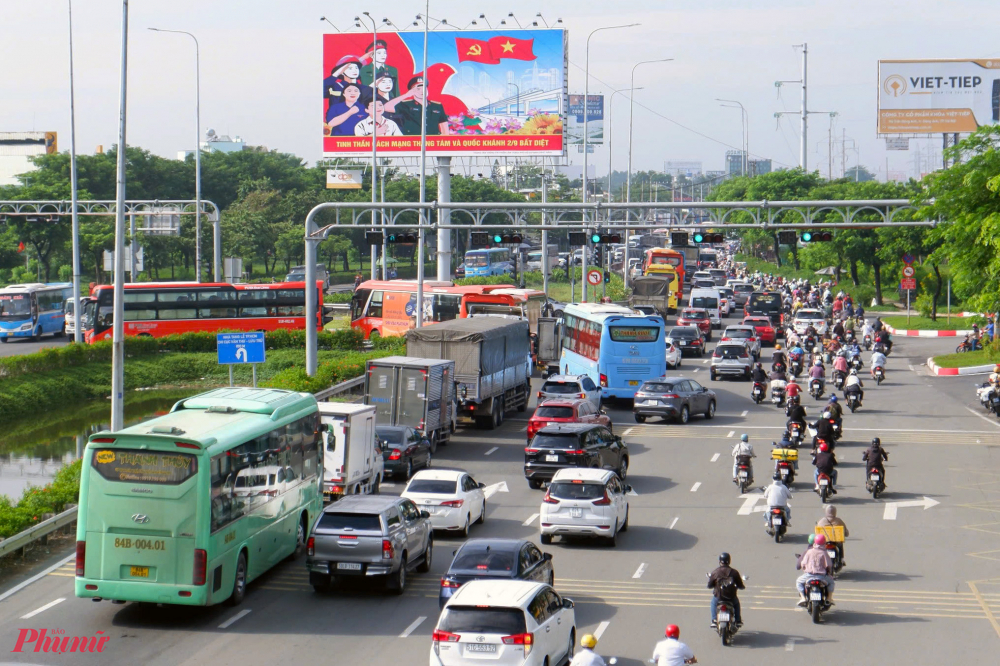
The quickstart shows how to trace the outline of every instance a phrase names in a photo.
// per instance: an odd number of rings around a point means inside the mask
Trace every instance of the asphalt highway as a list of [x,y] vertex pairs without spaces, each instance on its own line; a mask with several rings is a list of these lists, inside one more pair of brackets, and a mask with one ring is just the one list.
[[[655,420],[636,425],[626,404],[608,404],[616,433],[623,435],[633,457],[628,482],[634,487],[629,528],[615,548],[583,541],[554,543],[541,549],[554,555],[557,591],[575,600],[578,631],[599,634],[598,652],[626,666],[645,664],[666,624],[680,624],[682,637],[703,663],[799,664],[821,660],[844,664],[995,663],[1000,635],[1000,422],[980,409],[972,389],[976,378],[932,378],[922,365],[927,357],[947,349],[947,340],[899,339],[889,360],[887,380],[880,388],[867,381],[864,407],[844,419],[845,436],[836,448],[840,464],[839,493],[833,501],[852,533],[846,545],[847,566],[838,580],[834,607],[817,626],[797,605],[795,559],[823,508],[812,487],[807,450],[793,490],[791,529],[780,545],[767,536],[754,497],[742,497],[731,480],[731,446],[746,432],[756,448],[755,475],[760,486],[771,479],[770,445],[785,423],[783,410],[750,401],[748,381],[708,381],[708,363],[686,357],[678,374],[697,380],[718,393],[718,415],[711,422],[697,417],[685,426]],[[413,574],[403,597],[363,590],[317,595],[309,585],[302,560],[284,563],[251,585],[242,607],[187,608],[81,600],[74,598],[72,559],[0,602],[0,648],[11,662],[41,664],[249,665],[282,663],[355,664],[426,664],[438,608],[438,582],[460,540],[438,534],[432,574]],[[479,481],[500,485],[488,501],[487,521],[472,528],[472,536],[529,537],[538,542],[537,516],[543,492],[530,490],[521,471],[528,413],[510,415],[498,431],[461,430],[451,445],[438,450],[434,465],[465,468]],[[731,552],[734,566],[750,579],[741,596],[745,627],[726,648],[709,626],[709,596],[705,581],[721,550]],[[14,650],[21,629],[110,638],[100,655],[56,655]],[[886,493],[876,502],[865,491],[861,452],[877,434],[889,452]],[[802,401],[816,417],[815,402],[806,394]],[[400,483],[383,486],[383,492],[401,492]]]
[[50,335],[42,336],[38,341],[31,341],[27,338],[21,339],[12,339],[6,343],[0,343],[0,357],[23,355],[37,352],[43,349],[62,346],[68,344],[72,340],[71,336],[59,337],[54,337]]

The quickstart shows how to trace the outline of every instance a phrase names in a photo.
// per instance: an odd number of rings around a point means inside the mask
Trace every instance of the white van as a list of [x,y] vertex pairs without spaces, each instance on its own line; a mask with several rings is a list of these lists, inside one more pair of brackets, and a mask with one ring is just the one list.
[[690,292],[689,302],[688,306],[694,308],[701,308],[707,310],[713,327],[716,328],[721,328],[721,314],[720,307],[721,297],[720,293],[717,289],[707,288],[692,288]]

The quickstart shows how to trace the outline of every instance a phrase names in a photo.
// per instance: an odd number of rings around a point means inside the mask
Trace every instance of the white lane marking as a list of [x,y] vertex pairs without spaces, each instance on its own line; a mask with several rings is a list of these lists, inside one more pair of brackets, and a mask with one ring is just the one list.
[[626,495],[631,496],[638,496],[638,494],[633,488],[626,492]]
[[732,437],[735,435],[735,431],[729,431],[728,435],[727,433],[727,438],[731,438]]
[[610,623],[609,621],[602,621],[598,626],[594,633],[595,638],[599,640],[608,627]]
[[35,610],[24,615],[19,619],[29,619],[65,601],[65,598],[59,598],[42,606]]
[[50,574],[71,561],[75,560],[75,553],[70,555],[41,572],[1,594],[0,595],[0,603],[35,582]]
[[785,650],[790,652],[794,650],[795,642],[800,639],[794,638],[789,638],[785,645]]
[[505,493],[510,492],[505,481],[486,486],[484,489],[484,497],[488,499],[498,492]]
[[710,461],[710,462],[714,463],[715,462],[720,458],[721,454],[719,453],[715,453],[712,457]]
[[706,360],[701,360],[702,364],[707,364],[708,362],[707,358]]
[[634,428],[630,427],[626,429],[622,434],[623,437],[630,435],[633,429]]
[[488,456],[495,452],[500,448],[498,447],[494,447],[487,451],[486,451],[484,455]]
[[637,579],[641,578],[645,571],[647,567],[647,563],[641,563],[632,577],[633,579]]
[[746,417],[748,414],[748,410],[744,410],[741,414],[741,417]]
[[966,406],[965,408],[971,413],[981,419],[997,427],[1000,427],[1000,423],[998,423],[984,416],[971,408]]
[[702,484],[700,483],[702,482],[696,482],[692,487],[690,491],[691,492],[696,492]]
[[886,504],[883,517],[884,520],[897,520],[897,508],[918,507],[923,507],[925,511],[930,508],[939,504],[939,502],[928,497],[924,496],[922,500],[918,500],[905,502],[891,502]]
[[415,630],[427,619],[426,616],[420,616],[403,631],[399,636],[399,638],[406,638]]
[[222,630],[227,628],[250,613],[252,609],[244,609],[224,622],[217,626]]
[[668,528],[669,529],[673,529],[679,520],[679,517],[675,517]]
[[527,520],[522,523],[523,526],[530,526],[533,522],[534,520],[538,518],[539,514],[535,513],[530,516]]
[[699,368],[696,368],[692,371],[695,373],[699,372]]
[[762,493],[752,493],[750,494],[741,495],[740,498],[745,500],[743,504],[738,511],[738,515],[750,515],[755,509],[755,505],[764,498]]

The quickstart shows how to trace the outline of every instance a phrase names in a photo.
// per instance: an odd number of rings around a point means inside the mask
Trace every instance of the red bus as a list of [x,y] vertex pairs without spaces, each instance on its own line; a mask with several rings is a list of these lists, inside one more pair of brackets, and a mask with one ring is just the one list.
[[[375,280],[363,282],[355,291],[351,304],[351,325],[361,330],[367,340],[372,337],[402,335],[415,326],[417,281],[411,280],[397,280],[385,281]],[[454,286],[450,282],[424,281],[424,300],[423,323],[435,323],[467,316],[463,304],[463,296],[470,294],[484,294],[495,289],[514,289],[513,285],[488,285]]]
[[539,290],[514,288],[505,286],[487,286],[482,294],[467,294],[462,297],[462,308],[460,316],[465,317],[477,314],[523,318],[529,321],[529,328],[532,335],[537,335],[538,329],[538,319],[542,316],[547,299],[545,293]]
[[[303,329],[305,325],[305,282],[294,282],[263,284],[197,283],[190,282],[136,283],[124,285],[124,331],[126,336],[147,336],[158,337],[194,331],[270,331],[280,329]],[[98,285],[90,291],[95,300],[88,305],[85,338],[88,343],[111,338],[113,319],[113,285]],[[325,322],[322,305],[322,282],[317,282],[318,314],[316,325],[321,330]]]

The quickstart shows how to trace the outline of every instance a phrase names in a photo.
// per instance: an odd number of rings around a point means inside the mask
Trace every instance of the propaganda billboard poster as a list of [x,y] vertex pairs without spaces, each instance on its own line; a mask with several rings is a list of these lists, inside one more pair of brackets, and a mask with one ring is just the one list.
[[[583,135],[585,123],[584,112],[584,95],[570,94],[568,98],[568,109],[567,116],[568,120],[566,133],[567,143],[571,145],[583,144]],[[588,98],[586,127],[588,132],[588,144],[602,144],[604,128],[604,95],[589,95]]]
[[426,101],[427,154],[438,156],[561,156],[564,152],[567,47],[565,30],[514,30],[496,31],[433,31],[429,33],[427,73],[422,72],[424,35],[421,31],[325,34],[323,40],[323,151],[325,158],[372,156],[372,132],[376,135],[376,151],[386,157],[419,156],[423,105]]
[[879,61],[878,134],[920,134],[973,132],[982,126],[1000,123],[1000,59],[956,60],[913,60]]

